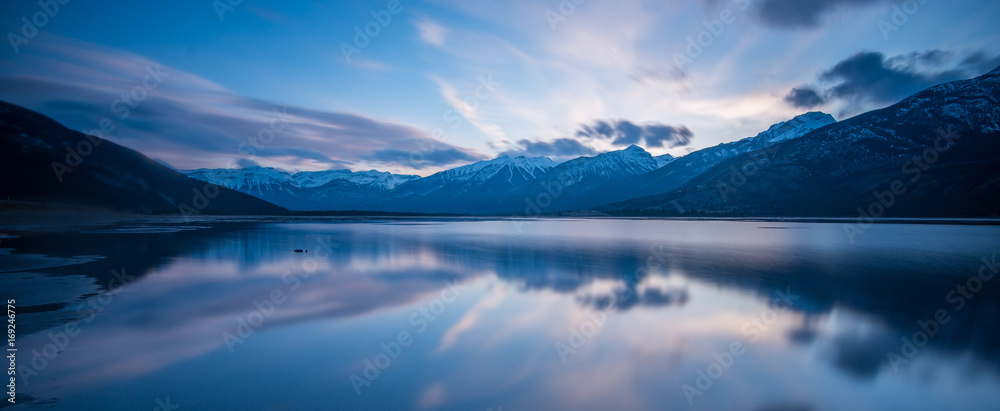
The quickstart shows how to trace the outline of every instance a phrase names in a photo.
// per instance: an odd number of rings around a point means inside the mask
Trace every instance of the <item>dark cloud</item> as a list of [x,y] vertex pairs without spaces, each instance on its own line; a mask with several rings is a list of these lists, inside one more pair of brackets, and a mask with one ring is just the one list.
[[[241,96],[209,80],[166,66],[144,57],[77,41],[60,41],[55,35],[40,36],[13,61],[3,63],[0,78],[0,99],[42,112],[72,129],[87,131],[97,128],[103,118],[111,119],[115,128],[109,138],[154,158],[158,158],[182,169],[210,168],[236,164],[242,160],[251,160],[256,163],[294,168],[336,167],[340,168],[403,167],[419,168],[462,161],[474,161],[482,157],[472,151],[435,140],[426,132],[412,127],[355,114],[309,109]],[[114,101],[142,86],[144,77],[155,67],[160,67],[163,79],[152,89],[138,91],[145,97],[130,107]],[[428,146],[431,150],[416,162],[409,161],[409,150],[415,153]],[[406,156],[384,155],[388,150],[406,152]]]
[[972,76],[972,74],[960,69],[948,69],[941,71],[924,71],[917,68],[921,64],[926,64],[925,54],[918,54],[888,60],[879,52],[860,52],[837,64],[820,76],[820,80],[838,83],[827,91],[833,98],[857,101],[868,101],[881,104],[894,102],[931,86]]
[[989,56],[988,54],[981,52],[975,52],[965,57],[961,64],[973,73],[984,74],[1000,67],[1000,55]]
[[386,163],[402,164],[415,169],[422,169],[430,167],[443,166],[463,162],[474,162],[482,159],[481,157],[459,149],[450,147],[443,149],[434,149],[426,151],[417,150],[409,151],[394,149],[379,150],[369,156],[366,156],[365,159]]
[[1000,64],[1000,57],[980,52],[965,54],[943,50],[929,50],[889,58],[878,52],[860,52],[838,63],[819,76],[820,83],[829,85],[820,91],[815,87],[806,85],[795,88],[784,99],[793,106],[808,108],[807,104],[818,101],[838,101],[843,104],[842,115],[853,114],[897,102],[904,98],[934,85],[981,75]]
[[671,126],[658,123],[651,123],[640,125],[624,120],[608,121],[599,120],[590,125],[584,125],[575,133],[579,137],[586,137],[612,140],[612,144],[624,146],[635,144],[643,145],[648,148],[665,147],[676,147],[688,145],[694,134],[685,126]]
[[681,126],[677,127],[662,125],[651,125],[646,127],[644,139],[646,147],[650,148],[663,147],[672,147],[685,146],[689,144],[693,134],[686,126]]
[[823,16],[843,7],[856,7],[881,3],[888,4],[890,0],[762,0],[755,9],[756,16],[764,23],[773,27],[787,29],[812,28],[821,25]]
[[252,160],[244,158],[240,158],[242,159],[237,160],[236,167],[241,168],[258,167],[259,165],[258,163]]
[[801,108],[810,109],[825,103],[825,100],[815,89],[808,87],[797,88],[792,89],[785,97],[784,100],[793,106]]
[[562,138],[549,142],[522,140],[518,142],[520,148],[515,150],[509,150],[500,154],[513,157],[518,156],[536,157],[537,156],[562,157],[574,157],[592,155],[596,153],[593,149],[584,145],[576,140],[568,138]]
[[892,102],[929,86],[941,76],[921,73],[906,68],[890,66],[882,54],[873,52],[861,52],[837,64],[832,68],[821,75],[821,80],[839,83],[828,90],[833,97],[847,99],[866,99],[878,103],[887,103]]
[[579,136],[584,136],[595,137],[593,136],[613,137],[617,130],[606,121],[598,120],[591,126],[582,126],[580,130],[576,134]]
[[618,136],[612,143],[616,145],[630,145],[642,143],[643,134],[644,130],[640,127],[630,122],[624,121],[618,123],[617,131]]

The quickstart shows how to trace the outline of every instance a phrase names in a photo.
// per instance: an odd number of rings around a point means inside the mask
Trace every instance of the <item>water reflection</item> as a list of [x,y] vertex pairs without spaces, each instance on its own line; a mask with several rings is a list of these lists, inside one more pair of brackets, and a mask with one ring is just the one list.
[[[900,408],[995,409],[1000,402],[1000,281],[988,281],[958,310],[948,293],[986,266],[989,274],[1000,240],[998,226],[878,225],[851,245],[837,224],[615,220],[479,221],[333,221],[205,221],[193,227],[163,221],[60,232],[19,232],[0,246],[16,250],[11,256],[42,255],[76,264],[0,274],[4,290],[22,300],[22,364],[30,364],[32,348],[42,353],[21,393],[63,409],[152,408],[162,397],[192,409],[544,409],[871,409]],[[943,309],[949,318],[907,362],[893,364],[888,353],[902,353],[903,343]],[[746,348],[718,378],[697,381],[735,341]],[[386,367],[364,374],[382,353],[394,354]],[[788,311],[771,311],[769,303],[783,294],[790,303]],[[64,325],[79,320],[79,332],[61,344]],[[405,331],[412,341],[396,350],[392,344]],[[560,355],[558,343],[573,347],[570,355]],[[682,386],[695,386],[703,393],[692,397]],[[45,359],[50,344],[63,346]]]

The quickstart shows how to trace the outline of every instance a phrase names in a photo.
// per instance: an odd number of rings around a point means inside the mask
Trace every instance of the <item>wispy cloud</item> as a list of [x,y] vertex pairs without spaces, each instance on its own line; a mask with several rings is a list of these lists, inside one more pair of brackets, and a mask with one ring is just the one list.
[[[475,151],[434,140],[427,132],[411,126],[350,113],[313,109],[241,96],[211,81],[136,54],[66,39],[38,36],[30,52],[0,65],[0,99],[41,111],[72,128],[80,130],[96,129],[102,118],[112,119],[116,129],[109,138],[181,169],[222,166],[248,160],[264,165],[293,169],[353,168],[358,169],[378,168],[410,173],[432,167],[463,164],[484,157]],[[141,93],[141,100],[133,91],[153,67],[163,72],[165,77],[159,85]],[[409,161],[405,155],[385,155],[389,150],[418,152],[429,145],[437,150],[418,162]],[[285,126],[273,129],[277,117]],[[245,148],[249,144],[255,146],[250,156]],[[132,93],[132,102],[122,103]]]
[[446,38],[448,32],[446,28],[441,25],[426,19],[418,19],[414,23],[422,40],[427,43],[434,46],[440,46],[444,45]]
[[487,105],[491,100],[495,100],[497,94],[503,83],[493,78],[492,74],[471,78],[476,81],[466,81],[464,92],[459,92],[459,88],[444,79],[434,76],[430,78],[438,84],[440,95],[450,107],[459,115],[485,135],[497,140],[506,140],[506,135],[501,126],[486,119],[484,113],[488,110]]

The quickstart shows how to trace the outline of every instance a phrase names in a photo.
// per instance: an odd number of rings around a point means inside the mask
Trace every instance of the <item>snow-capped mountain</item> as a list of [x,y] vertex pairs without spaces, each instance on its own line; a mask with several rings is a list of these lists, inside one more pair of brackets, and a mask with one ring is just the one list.
[[555,172],[570,176],[569,185],[573,185],[585,181],[592,183],[599,181],[604,182],[645,173],[659,168],[659,161],[643,149],[634,144],[625,149],[611,152],[603,153],[593,157],[582,157],[568,161],[558,166]]
[[669,154],[665,154],[663,155],[654,157],[655,160],[656,158],[657,164],[657,168],[660,168],[676,160],[676,158]]
[[890,107],[865,113],[829,126],[819,128],[799,138],[779,142],[765,163],[741,180],[732,171],[757,160],[747,153],[724,160],[682,185],[662,194],[600,207],[604,211],[617,213],[743,216],[837,216],[863,219],[871,217],[997,217],[1000,197],[1000,72],[999,68],[981,77],[938,85],[911,96]]
[[366,209],[381,211],[444,213],[469,213],[476,214],[485,209],[495,209],[494,205],[505,200],[509,194],[530,183],[554,167],[557,163],[546,157],[514,157],[502,156],[494,159],[482,161],[440,172],[424,178],[402,184],[392,191],[360,204]]
[[283,170],[260,166],[237,169],[199,169],[181,172],[191,177],[249,194],[293,210],[317,211],[322,210],[364,210],[406,212],[479,214],[515,211],[520,208],[523,197],[541,189],[540,178],[560,178],[565,195],[557,204],[569,204],[581,194],[607,182],[652,171],[677,160],[668,154],[656,157],[635,145],[622,150],[605,153],[592,157],[582,157],[559,164],[547,157],[503,156],[446,170],[424,178],[411,175],[398,175],[374,170],[368,171],[332,170],[291,173]]
[[492,179],[499,174],[506,175],[513,185],[515,176],[523,180],[532,180],[557,165],[552,160],[546,157],[540,157],[530,158],[522,156],[514,157],[503,156],[490,160],[482,161],[448,170],[438,173],[441,180],[451,183],[470,181],[486,181]]
[[712,147],[693,152],[679,159],[684,168],[692,170],[696,175],[720,161],[738,155],[762,149],[777,143],[801,137],[812,131],[837,122],[831,115],[820,112],[810,112],[795,117],[789,120],[775,124],[755,136],[746,138],[733,142],[720,144]]
[[405,182],[421,178],[414,175],[398,175],[374,170],[358,172],[343,170],[306,171],[294,173],[268,167],[257,166],[238,169],[200,169],[181,172],[192,178],[218,185],[251,195],[293,210],[347,210],[357,203],[393,189]]
[[392,174],[388,172],[381,172],[376,170],[353,172],[346,169],[339,170],[314,171],[308,172],[305,171],[296,173],[291,176],[291,179],[298,188],[313,188],[322,186],[336,180],[341,180],[363,186],[370,186],[382,191],[388,191],[393,189],[404,182],[411,181],[421,177],[413,175],[404,175]]
[[264,196],[278,192],[284,192],[288,193],[296,187],[292,182],[290,173],[277,169],[257,166],[239,169],[207,169],[185,170],[179,171],[189,177],[252,195],[267,200]]
[[655,157],[641,148],[633,145],[623,150],[605,153],[592,157],[581,157],[559,164],[546,157],[501,157],[464,166],[441,172],[426,178],[403,184],[396,189],[364,203],[364,208],[382,211],[408,211],[473,214],[515,214],[523,211],[527,205],[526,200],[552,190],[556,184],[559,192],[545,208],[554,211],[570,204],[593,188],[607,182],[652,171],[664,164],[669,164],[673,158],[668,155]]
[[[588,204],[592,202],[599,204],[605,201],[594,197],[593,190],[605,184],[650,172],[672,162],[673,158],[669,155],[654,157],[640,146],[632,145],[625,149],[604,153],[591,157],[580,157],[558,165],[531,184],[521,188],[506,202],[504,211],[528,215],[578,209],[580,204]],[[547,197],[540,201],[536,198],[540,196]]]
[[809,112],[804,114],[797,116],[790,120],[773,125],[767,130],[750,139],[758,145],[767,145],[803,136],[807,133],[824,126],[835,123],[835,119],[831,115],[820,112]]
[[588,208],[603,204],[662,193],[675,189],[722,161],[732,157],[765,149],[770,146],[798,138],[814,130],[836,123],[835,119],[830,115],[822,112],[810,112],[773,125],[766,130],[754,136],[692,152],[650,172],[610,183],[595,189],[591,198],[578,204],[578,208]]

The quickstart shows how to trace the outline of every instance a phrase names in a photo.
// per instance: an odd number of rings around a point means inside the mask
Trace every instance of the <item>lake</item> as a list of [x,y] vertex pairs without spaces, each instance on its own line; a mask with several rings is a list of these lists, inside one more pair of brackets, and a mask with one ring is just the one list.
[[997,225],[875,224],[850,238],[838,222],[688,221],[605,219],[482,220],[478,219],[229,219],[189,222],[155,219],[60,227],[19,227],[0,234],[0,298],[17,300],[18,387],[18,410],[40,405],[60,409],[294,410],[387,409],[452,410],[751,410],[1000,409],[1000,278],[994,278],[1000,233]]

